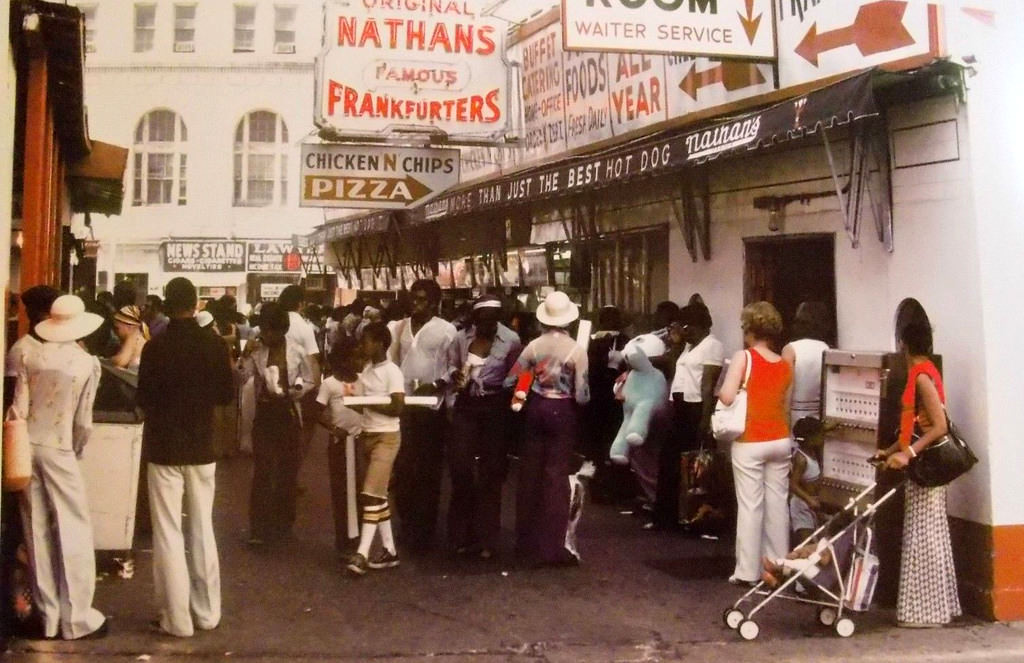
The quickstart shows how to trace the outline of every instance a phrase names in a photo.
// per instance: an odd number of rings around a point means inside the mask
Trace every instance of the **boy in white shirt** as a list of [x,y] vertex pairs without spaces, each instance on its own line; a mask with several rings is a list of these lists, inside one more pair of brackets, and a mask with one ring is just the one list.
[[[349,557],[346,568],[353,575],[362,576],[370,569],[383,569],[397,567],[399,562],[394,542],[388,496],[388,490],[394,461],[400,446],[399,418],[404,404],[404,381],[401,370],[387,358],[387,350],[391,344],[391,335],[385,323],[377,322],[365,326],[360,343],[362,354],[368,361],[358,379],[358,387],[364,396],[387,396],[391,399],[387,405],[363,405],[362,433],[357,440],[366,471],[360,498],[362,517],[362,525],[358,551]],[[379,532],[383,550],[371,560],[367,560],[374,537]]]
[[362,414],[344,404],[344,397],[361,395],[357,378],[364,362],[358,345],[354,339],[345,336],[337,340],[327,357],[327,362],[330,368],[330,375],[321,383],[316,400],[319,411],[318,422],[331,432],[328,444],[328,461],[333,517],[335,526],[335,547],[338,554],[351,552],[349,545],[347,496],[349,488],[346,482],[347,472],[346,446],[348,437],[362,434]]

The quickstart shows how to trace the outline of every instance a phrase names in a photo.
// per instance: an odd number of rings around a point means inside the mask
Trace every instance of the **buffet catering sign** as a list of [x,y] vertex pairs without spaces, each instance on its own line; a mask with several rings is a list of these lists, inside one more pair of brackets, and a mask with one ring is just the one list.
[[481,16],[482,0],[326,0],[324,7],[323,49],[316,60],[316,125],[349,136],[381,135],[395,129],[443,132],[453,139],[460,137],[503,139],[510,126],[510,74],[504,51],[505,25],[493,18]]

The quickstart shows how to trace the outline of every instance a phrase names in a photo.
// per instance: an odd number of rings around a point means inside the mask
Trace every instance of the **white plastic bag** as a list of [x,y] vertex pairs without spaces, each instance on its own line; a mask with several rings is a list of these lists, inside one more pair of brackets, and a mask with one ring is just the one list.
[[730,405],[725,405],[719,400],[711,419],[712,432],[715,439],[721,442],[732,442],[742,435],[745,429],[747,408],[747,394],[746,387],[750,376],[751,366],[751,359],[750,352],[748,349],[745,353],[745,375],[738,392]]

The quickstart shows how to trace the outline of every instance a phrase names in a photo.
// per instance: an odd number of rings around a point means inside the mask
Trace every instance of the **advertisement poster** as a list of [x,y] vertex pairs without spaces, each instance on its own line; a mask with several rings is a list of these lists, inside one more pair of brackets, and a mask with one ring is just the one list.
[[736,60],[720,60],[688,56],[666,56],[666,66],[668,114],[670,118],[680,117],[699,110],[728,103],[749,97],[774,91],[774,74],[772,65]]
[[565,115],[563,84],[563,69],[560,25],[555,23],[520,43],[518,49],[522,64],[522,97],[524,122],[523,161],[534,161],[563,152],[566,148]]
[[856,71],[873,66],[919,58],[925,61],[940,54],[939,31],[939,9],[936,5],[898,0],[827,0],[807,7],[804,3],[781,3],[778,19],[780,85],[784,88],[835,75]]
[[207,240],[175,240],[162,242],[160,249],[163,271],[171,272],[244,272],[246,268],[245,254],[246,246],[244,242]]
[[[562,11],[567,49],[575,50],[601,50],[619,52],[678,54],[767,60],[775,58],[775,41],[772,16],[774,0],[600,0],[562,0]],[[780,4],[809,4],[795,1]]]
[[301,148],[300,175],[300,206],[378,209],[403,209],[421,204],[436,197],[459,182],[460,172],[460,156],[458,150],[452,149],[333,144],[304,143]]
[[668,119],[664,56],[635,53],[614,53],[607,56],[610,81],[610,109],[612,132],[618,135]]
[[589,52],[573,52],[567,51],[563,54],[567,148],[573,149],[610,138],[612,134],[609,100],[610,79],[608,68],[608,57],[605,53]]
[[285,256],[293,252],[293,246],[290,240],[268,240],[266,241],[248,241],[246,247],[246,261],[247,271],[257,273],[278,273],[301,272],[304,265],[312,265],[318,259],[320,264],[324,264],[323,246],[312,246],[301,249],[302,261],[286,261]]
[[451,136],[499,140],[510,128],[509,72],[503,48],[507,26],[494,18],[482,16],[483,0],[438,3],[398,2],[391,0],[327,0],[324,5],[324,48],[317,58],[315,69],[315,124],[346,136],[377,135],[398,127],[443,132]]

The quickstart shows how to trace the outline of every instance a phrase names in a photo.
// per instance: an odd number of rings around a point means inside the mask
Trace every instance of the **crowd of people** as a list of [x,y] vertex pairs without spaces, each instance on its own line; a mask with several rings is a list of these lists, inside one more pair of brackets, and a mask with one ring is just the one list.
[[[641,445],[630,448],[625,468],[609,460],[609,449],[622,421],[622,384],[632,369],[626,345],[639,324],[611,305],[599,310],[586,340],[574,336],[581,310],[564,292],[551,291],[533,311],[515,310],[498,296],[482,295],[447,320],[439,316],[442,294],[435,280],[419,280],[391,303],[357,300],[333,310],[307,303],[301,285],[287,286],[276,302],[264,303],[246,319],[229,295],[201,306],[195,288],[186,278],[169,281],[163,299],[150,295],[140,310],[129,286],[87,301],[42,285],[25,291],[21,298],[32,327],[7,353],[7,373],[16,387],[8,415],[27,419],[34,455],[32,480],[20,503],[43,637],[101,637],[107,622],[92,606],[95,571],[83,481],[75,459],[83,453],[92,425],[92,408],[103,365],[137,372],[136,406],[145,414],[144,456],[158,616],[152,628],[181,638],[220,624],[220,565],[212,522],[216,461],[240,448],[252,451],[248,544],[260,549],[290,538],[301,496],[298,473],[317,430],[325,430],[337,549],[343,570],[356,577],[400,565],[399,552],[417,555],[440,546],[456,557],[490,559],[501,551],[502,487],[516,458],[515,555],[529,566],[579,564],[579,552],[567,542],[572,498],[570,478],[587,459],[598,468],[592,486],[598,499],[635,501],[648,529],[675,530],[697,520],[685,496],[687,458],[716,451],[710,423],[716,403],[730,404],[742,389],[747,395],[746,427],[729,451],[731,499],[699,509],[735,516],[736,564],[729,582],[747,586],[776,571],[787,551],[821,521],[816,485],[821,475],[819,412],[822,352],[827,331],[824,306],[809,302],[798,309],[786,344],[781,314],[767,301],[747,305],[739,316],[744,345],[727,362],[724,344],[711,333],[713,318],[698,294],[682,307],[663,301],[654,313],[650,362],[663,386]],[[943,624],[958,614],[948,530],[943,531],[944,493],[919,488],[908,495],[899,620],[908,624]],[[921,397],[910,401],[905,419],[926,432],[913,440],[907,431],[879,457],[896,470],[943,433],[941,379],[921,350],[920,331],[912,325],[902,338]],[[346,445],[354,445],[358,523],[349,523]],[[442,542],[438,537],[443,476],[451,482]],[[512,411],[513,392],[526,392],[522,413]]]

